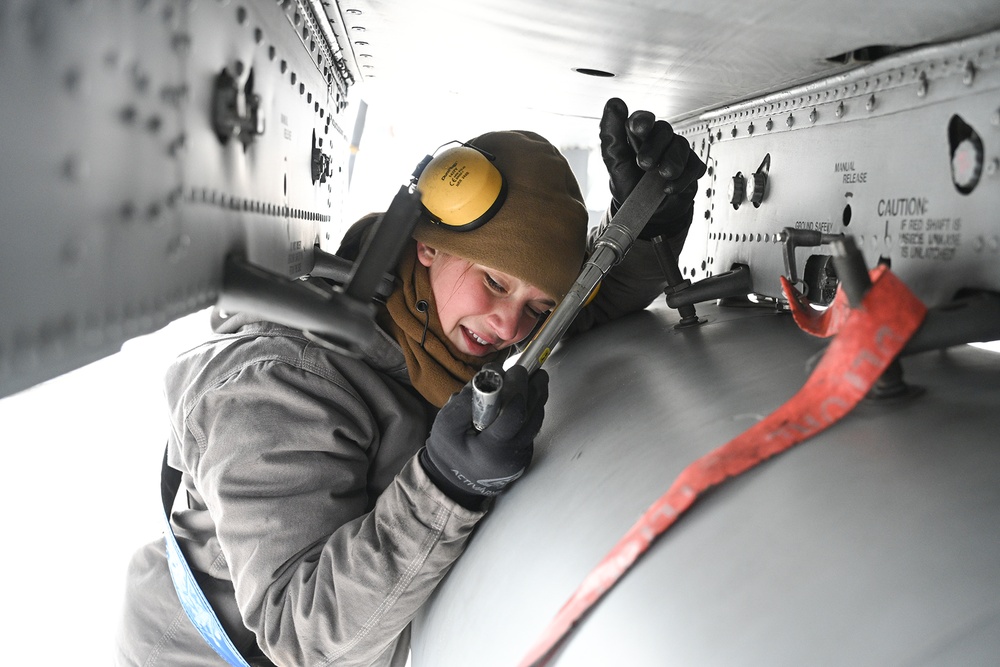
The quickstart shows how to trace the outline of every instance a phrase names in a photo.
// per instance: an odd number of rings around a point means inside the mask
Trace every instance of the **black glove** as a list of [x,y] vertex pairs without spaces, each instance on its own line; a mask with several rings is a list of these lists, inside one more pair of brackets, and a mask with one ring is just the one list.
[[472,388],[470,382],[439,411],[419,459],[425,470],[438,487],[450,497],[469,509],[480,509],[485,498],[498,495],[524,472],[532,459],[534,439],[540,429],[544,415],[544,405],[548,397],[548,374],[543,370],[538,370],[529,378],[525,368],[515,365],[505,372],[496,364],[486,365],[504,376],[500,399],[502,408],[494,421],[480,433],[472,426]]
[[670,124],[662,120],[657,121],[651,112],[639,110],[629,115],[625,101],[613,97],[606,103],[600,125],[600,132],[602,156],[610,176],[610,187],[613,200],[611,210],[612,216],[632,191],[645,171],[656,169],[669,182],[665,190],[668,195],[653,214],[638,238],[648,239],[661,235],[670,238],[685,234],[692,218],[694,197],[697,191],[697,180],[706,173],[706,166],[691,149],[686,138],[675,135]]

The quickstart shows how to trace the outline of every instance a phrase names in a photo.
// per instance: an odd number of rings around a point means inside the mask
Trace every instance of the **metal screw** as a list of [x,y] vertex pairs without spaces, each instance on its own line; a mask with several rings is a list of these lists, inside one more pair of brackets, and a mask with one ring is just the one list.
[[994,158],[987,163],[985,170],[986,175],[992,177],[996,175],[1000,169],[1000,159]]
[[923,97],[927,95],[928,89],[928,82],[926,74],[927,73],[921,72],[919,78],[917,92],[918,97]]
[[68,93],[75,93],[79,90],[82,76],[79,70],[74,67],[72,67],[65,72],[63,79],[63,83]]
[[186,99],[188,94],[188,87],[184,84],[174,85],[176,86],[166,85],[161,89],[160,96],[162,101],[175,107],[179,107]]
[[875,108],[876,104],[876,99],[873,93],[866,102],[866,110],[871,111]]
[[809,117],[808,115],[809,120],[811,123],[815,123],[817,119],[818,115],[818,114],[815,108],[813,108],[810,112]]
[[754,126],[752,122],[748,124],[747,132],[751,135],[754,133]]
[[119,209],[119,216],[122,221],[126,223],[131,222],[135,214],[135,204],[129,201],[125,201]]
[[130,125],[134,123],[137,117],[138,113],[134,106],[128,105],[121,110],[120,114],[120,118],[123,123],[127,125]]
[[60,258],[63,264],[74,265],[79,263],[86,253],[87,249],[86,245],[77,239],[70,239],[63,244],[60,253]]
[[169,243],[167,252],[169,261],[177,261],[183,257],[191,244],[191,240],[189,236],[185,234],[181,234]]
[[975,79],[976,71],[975,65],[970,61],[966,61],[965,65],[963,69],[963,83],[968,86],[972,85]]
[[789,114],[789,115],[786,119],[785,123],[788,128],[792,127],[794,123],[794,119],[793,114]]
[[87,162],[74,155],[70,155],[64,161],[62,167],[62,174],[68,181],[76,183],[85,179],[89,172],[89,166]]
[[770,118],[766,121],[765,126],[765,130],[770,131],[773,127],[773,122]]
[[186,141],[186,136],[182,133],[177,136],[168,146],[168,154],[172,157],[176,157],[184,148]]
[[191,43],[191,38],[189,34],[181,32],[174,35],[171,41],[172,49],[179,55],[186,55],[190,49]]
[[844,114],[845,108],[843,103],[841,100],[835,110],[835,116],[840,119]]

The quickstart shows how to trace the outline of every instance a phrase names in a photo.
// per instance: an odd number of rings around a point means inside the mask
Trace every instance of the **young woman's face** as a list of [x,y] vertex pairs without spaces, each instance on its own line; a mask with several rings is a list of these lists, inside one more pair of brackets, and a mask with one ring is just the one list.
[[540,317],[557,305],[553,298],[538,288],[500,271],[459,258],[418,242],[417,247],[418,260],[429,269],[430,282],[439,318],[446,336],[460,350],[472,356],[484,356],[517,343],[531,332]]

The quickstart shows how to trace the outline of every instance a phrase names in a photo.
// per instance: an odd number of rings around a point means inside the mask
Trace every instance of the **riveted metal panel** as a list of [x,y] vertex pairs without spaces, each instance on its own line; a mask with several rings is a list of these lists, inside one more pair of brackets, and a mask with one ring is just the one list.
[[[854,235],[869,266],[885,261],[929,306],[948,302],[962,288],[1000,290],[1000,234],[994,216],[1000,205],[1000,34],[995,33],[888,58],[848,74],[708,113],[678,126],[710,167],[695,203],[695,221],[680,261],[683,273],[693,281],[725,271],[737,262],[751,267],[756,293],[780,298],[779,276],[785,272],[781,245],[776,245],[777,236],[784,227]],[[755,207],[742,191],[738,208],[730,202],[734,177],[750,178],[766,161],[769,167],[765,199]],[[950,131],[954,123],[966,126],[977,136],[978,150],[966,143],[957,159]],[[975,186],[966,192],[955,184],[953,162],[966,160],[955,168],[980,172]],[[795,258],[800,273],[810,255],[829,255],[829,249],[799,248]]]
[[[356,69],[325,15],[307,2],[230,3],[156,0],[58,3],[41,1],[5,3],[0,16],[0,118],[0,224],[4,238],[0,248],[0,395],[5,395],[117,350],[125,339],[157,329],[174,318],[212,304],[218,295],[224,257],[233,251],[277,274],[294,277],[311,269],[311,252],[327,224],[339,224],[352,115],[345,99]],[[225,68],[240,93],[236,116],[249,117],[251,94],[260,96],[256,132],[220,139],[212,117],[217,80]],[[326,182],[315,182],[312,165],[315,148],[330,159]]]

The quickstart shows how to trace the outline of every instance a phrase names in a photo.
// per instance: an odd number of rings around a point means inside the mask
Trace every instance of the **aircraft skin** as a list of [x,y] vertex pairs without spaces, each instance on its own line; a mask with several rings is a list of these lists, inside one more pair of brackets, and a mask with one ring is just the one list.
[[[517,664],[573,591],[683,468],[758,422],[796,394],[828,343],[796,328],[778,277],[785,276],[814,302],[827,305],[839,282],[831,242],[843,234],[855,241],[867,270],[885,264],[930,311],[900,362],[907,390],[901,397],[864,401],[831,428],[702,497],[585,618],[557,653],[552,664],[990,664],[1000,648],[1000,465],[997,448],[1000,360],[964,343],[1000,339],[1000,226],[1000,6],[991,1],[889,3],[883,2],[537,2],[478,0],[462,3],[141,0],[61,3],[25,0],[0,5],[0,234],[0,398],[115,352],[123,342],[219,302],[341,337],[347,345],[372,327],[364,288],[329,302],[303,292],[295,279],[319,271],[350,221],[345,212],[354,153],[364,148],[362,108],[392,110],[399,134],[427,140],[423,150],[500,126],[535,129],[566,150],[575,167],[594,154],[602,103],[614,95],[669,120],[707,164],[673,293],[644,312],[561,345],[546,363],[553,391],[531,471],[500,499],[414,628],[413,665]],[[361,260],[366,275],[378,275],[393,262],[385,247]],[[695,310],[702,323],[681,327],[677,303]],[[597,190],[605,177],[580,167],[581,182]],[[410,174],[385,168],[397,186]]]

